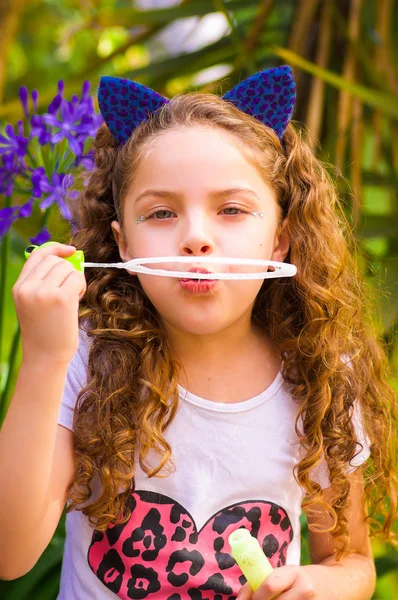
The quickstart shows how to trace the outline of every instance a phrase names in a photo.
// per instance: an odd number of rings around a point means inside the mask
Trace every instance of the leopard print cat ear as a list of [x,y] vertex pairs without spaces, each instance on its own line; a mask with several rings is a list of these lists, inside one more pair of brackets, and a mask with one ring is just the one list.
[[121,145],[126,143],[134,129],[143,121],[147,120],[150,114],[170,101],[153,90],[134,81],[115,77],[101,76],[98,94],[98,100],[101,113],[108,127],[115,138]]
[[[244,80],[225,94],[222,99],[232,103],[242,111],[255,117],[274,130],[281,139],[293,112],[296,94],[292,72],[289,66],[283,66],[262,71]],[[100,111],[108,127],[118,142],[122,145],[126,143],[134,129],[160,107],[169,102],[169,100],[148,87],[127,79],[103,76],[100,81],[98,96]]]
[[284,66],[268,69],[257,73],[238,84],[224,95],[223,99],[232,103],[238,108],[244,112],[255,117],[275,131],[277,135],[281,139],[293,113],[296,95],[296,89],[291,68],[285,64]]

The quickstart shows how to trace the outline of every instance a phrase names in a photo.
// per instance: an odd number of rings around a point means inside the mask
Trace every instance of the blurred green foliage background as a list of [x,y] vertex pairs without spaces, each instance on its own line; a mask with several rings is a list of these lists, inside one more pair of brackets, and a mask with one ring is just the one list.
[[[308,129],[314,150],[322,160],[337,167],[339,191],[360,247],[360,267],[370,288],[377,290],[378,304],[375,308],[375,327],[388,352],[391,368],[391,385],[398,391],[398,212],[397,193],[398,163],[398,35],[398,0],[142,0],[135,2],[123,0],[1,0],[0,9],[0,124],[15,123],[23,116],[17,94],[21,84],[38,91],[43,112],[55,94],[58,78],[65,81],[65,98],[80,92],[83,81],[88,79],[95,89],[102,74],[124,76],[138,81],[169,97],[181,91],[198,90],[221,94],[241,79],[260,69],[287,63],[294,68],[298,94],[295,119]],[[0,597],[6,600],[52,600],[57,595],[64,537],[64,517],[48,548],[32,571],[18,580],[0,583]],[[23,251],[29,237],[37,233],[42,216],[37,209],[30,218],[18,221],[10,236],[11,256],[7,271],[6,294],[1,334],[2,344],[0,357],[3,392],[10,352],[21,354],[10,290],[23,265]],[[377,589],[374,598],[378,600],[398,600],[398,552],[380,543],[373,543],[378,575]],[[61,240],[68,231],[55,207],[50,216],[49,227],[55,239]],[[303,520],[303,563],[308,562],[305,527]],[[15,368],[6,404],[2,408],[3,418],[16,375]]]

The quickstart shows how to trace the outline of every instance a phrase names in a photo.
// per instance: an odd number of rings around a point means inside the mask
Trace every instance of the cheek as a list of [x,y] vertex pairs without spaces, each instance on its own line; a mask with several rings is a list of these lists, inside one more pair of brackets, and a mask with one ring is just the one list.
[[167,228],[157,227],[155,232],[147,230],[152,226],[150,224],[144,223],[136,226],[136,228],[133,232],[129,246],[132,256],[137,257],[165,256],[169,254],[172,248],[172,255],[176,254],[175,249],[175,238]]
[[265,230],[261,227],[260,231],[252,231],[239,233],[228,240],[228,252],[233,256],[264,259],[269,258],[273,251],[274,245],[275,232],[272,230]]
[[168,302],[168,298],[173,294],[173,288],[169,283],[177,285],[177,279],[174,279],[157,276],[137,274],[137,276],[145,293],[154,306],[157,308]]
[[257,279],[255,280],[251,280],[233,281],[229,282],[230,296],[232,303],[235,308],[241,308],[245,310],[254,302],[257,295],[263,283],[263,279]]

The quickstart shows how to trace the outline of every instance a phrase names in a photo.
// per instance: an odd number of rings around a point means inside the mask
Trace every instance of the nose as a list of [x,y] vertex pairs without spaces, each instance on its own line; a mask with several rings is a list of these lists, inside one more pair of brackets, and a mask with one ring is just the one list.
[[199,255],[210,254],[214,248],[214,242],[213,242],[209,224],[203,216],[197,213],[186,219],[183,228],[180,244],[180,253],[184,255]]

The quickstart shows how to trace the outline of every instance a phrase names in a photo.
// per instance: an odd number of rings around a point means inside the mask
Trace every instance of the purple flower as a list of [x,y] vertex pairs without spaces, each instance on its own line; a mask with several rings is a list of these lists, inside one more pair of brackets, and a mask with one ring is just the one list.
[[51,235],[47,228],[45,226],[35,237],[29,238],[30,242],[35,245],[41,245],[45,243],[51,239]]
[[[19,95],[23,110],[26,120],[29,116],[29,94],[27,89],[25,86],[21,86],[19,90]],[[31,94],[32,101],[33,105],[33,113],[37,112],[38,106],[38,94],[37,90],[33,90]]]
[[18,218],[18,214],[20,207],[18,206],[14,206],[12,207],[7,207],[0,209],[0,238],[7,234],[10,228],[14,221]]
[[14,183],[14,175],[18,173],[18,169],[11,170],[7,168],[0,167],[0,194],[4,194],[4,196],[8,197],[12,196]]
[[67,101],[62,99],[59,110],[60,110],[60,116],[58,117],[54,114],[47,114],[42,117],[44,123],[59,130],[51,136],[51,143],[54,144],[61,142],[65,138],[68,140],[71,151],[78,156],[82,153],[83,147],[80,140],[73,134],[82,133],[79,123],[86,111],[85,105],[76,106],[76,103]]
[[85,170],[89,172],[90,171],[94,170],[95,166],[94,155],[94,151],[91,151],[86,154],[79,157],[77,162],[77,166],[83,166]]
[[58,94],[59,95],[56,95],[50,104],[48,108],[48,113],[52,115],[54,115],[58,110],[63,100],[62,95]]
[[34,199],[32,197],[29,201],[22,206],[17,206],[7,207],[0,209],[0,239],[7,234],[13,223],[19,218],[25,218],[30,216],[32,212]]
[[72,216],[70,210],[65,201],[65,196],[66,198],[68,188],[70,188],[74,180],[72,175],[60,174],[56,172],[53,173],[51,183],[46,177],[41,179],[40,188],[43,193],[48,195],[40,204],[40,209],[45,210],[55,202],[59,206],[61,214],[65,219],[70,220]]
[[32,212],[34,199],[32,196],[25,204],[20,207],[18,215],[19,218],[26,218],[30,216]]
[[28,100],[28,91],[26,87],[22,86],[19,91],[19,94],[24,113],[26,119],[29,115]]
[[38,92],[37,90],[33,90],[31,94],[34,110],[35,111],[37,112],[38,108]]
[[[96,113],[90,91],[90,82],[84,82],[81,95],[73,95],[70,101],[64,98],[64,82],[60,80],[57,87],[57,93],[50,103],[46,114],[38,115],[38,91],[33,89],[30,100],[28,89],[23,85],[18,92],[26,125],[21,121],[15,126],[8,124],[0,132],[0,195],[10,197],[14,194],[23,194],[27,191],[29,200],[20,206],[9,207],[0,211],[0,237],[4,236],[17,219],[30,217],[36,200],[39,199],[39,206],[44,211],[54,203],[58,205],[62,217],[69,221],[72,229],[75,225],[66,199],[73,201],[79,197],[79,192],[70,190],[74,180],[72,173],[78,169],[87,173],[95,168],[93,151],[90,151],[90,138],[94,137],[103,120],[102,116]],[[44,228],[34,239],[41,243],[48,240],[52,235]],[[66,139],[69,147],[56,145]],[[42,146],[49,145],[42,153],[40,149],[37,142]],[[24,126],[27,132],[25,136]]]
[[35,126],[39,129],[41,134],[43,126],[48,125],[57,130],[51,134],[50,142],[55,145],[64,139],[68,140],[71,151],[77,156],[82,154],[85,142],[88,137],[94,137],[103,120],[101,116],[96,114],[94,108],[93,101],[89,94],[89,82],[84,82],[82,90],[82,99],[74,94],[70,102],[62,97],[63,89],[63,83],[61,79],[57,87],[59,92],[50,105],[47,113],[41,117],[41,122],[35,120]]
[[31,119],[31,137],[38,137],[40,145],[44,145],[50,142],[51,138],[51,134],[49,130],[43,120],[43,118],[38,115],[33,115]]
[[47,181],[47,179],[45,175],[45,171],[43,167],[40,167],[32,171],[31,179],[33,186],[32,192],[34,197],[39,198],[42,196],[41,182],[42,180]]
[[28,143],[28,139],[21,135],[22,129],[19,124],[19,135],[16,134],[14,128],[11,124],[7,124],[4,131],[6,136],[0,134],[0,154],[3,158],[4,165],[14,162],[14,157],[18,158],[22,158],[26,155]]

